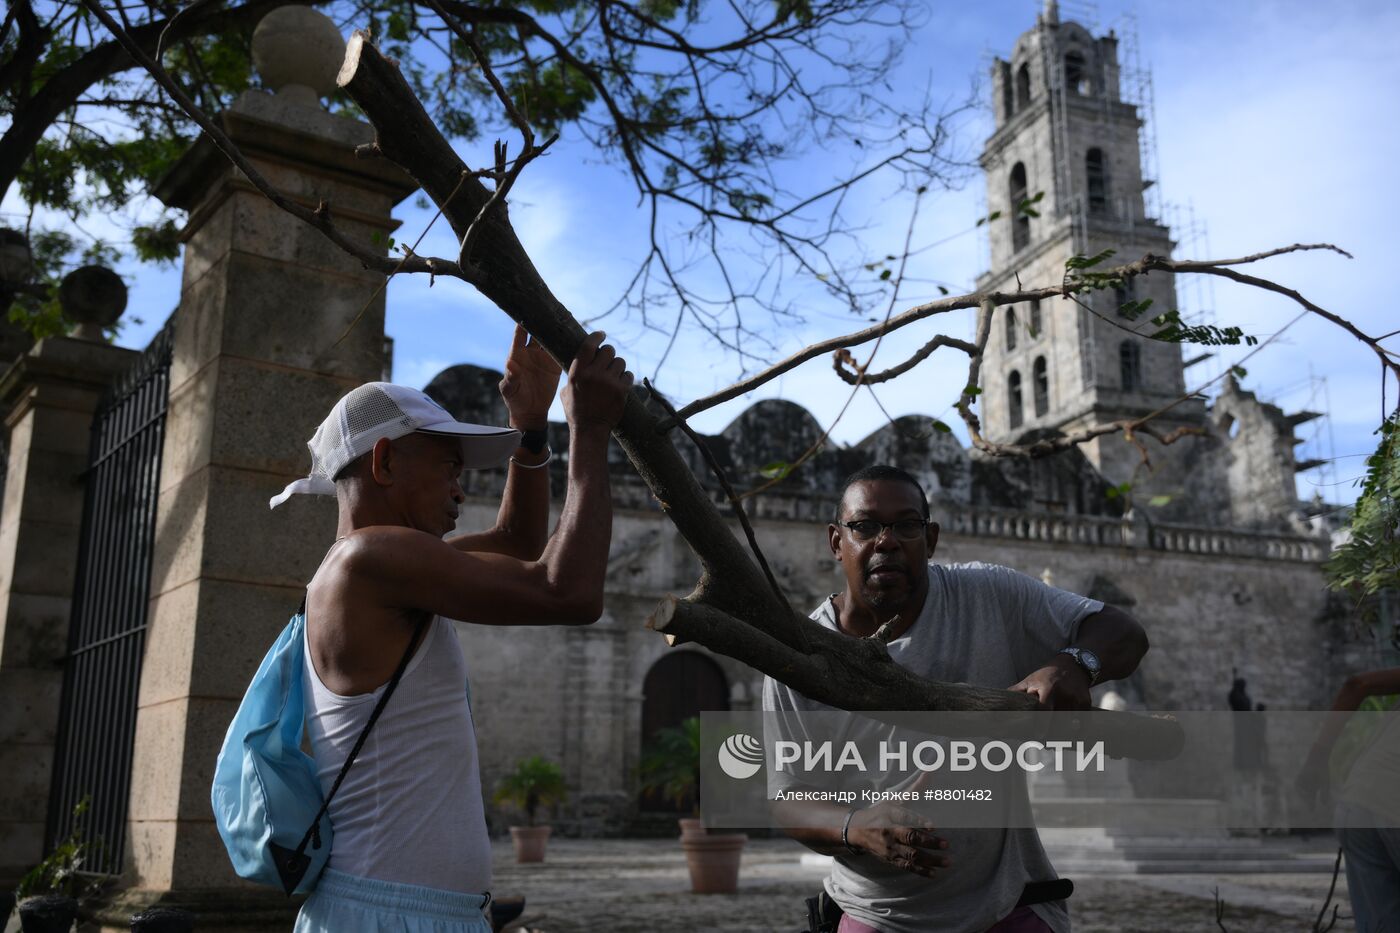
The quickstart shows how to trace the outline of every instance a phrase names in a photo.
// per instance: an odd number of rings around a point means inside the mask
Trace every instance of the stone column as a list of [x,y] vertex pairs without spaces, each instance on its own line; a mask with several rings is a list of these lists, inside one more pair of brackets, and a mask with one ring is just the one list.
[[138,353],[100,343],[53,337],[31,348],[0,377],[0,410],[7,410],[8,462],[0,520],[0,776],[0,886],[7,890],[18,877],[42,857],[43,842],[83,506],[83,474],[88,462],[90,424],[98,402],[111,381],[132,364]]
[[[335,532],[334,499],[299,497],[273,512],[267,500],[310,467],[306,442],[338,397],[356,385],[380,378],[384,365],[382,275],[367,272],[317,232],[269,203],[203,137],[156,189],[158,197],[189,212],[181,302],[177,320],[151,582],[151,602],[135,739],[125,894],[101,919],[113,928],[134,907],[157,902],[188,906],[199,914],[199,929],[291,925],[281,893],[248,885],[235,877],[211,818],[210,785],[217,752],[241,696],[266,649],[293,613]],[[329,20],[307,7],[286,7],[269,14],[254,35],[254,59],[272,93],[248,91],[221,118],[224,129],[251,161],[284,192],[312,206],[324,201],[341,229],[367,245],[396,227],[389,210],[417,186],[397,169],[381,160],[355,158],[353,148],[373,138],[369,125],[322,110],[318,97],[331,89],[345,46]],[[256,917],[258,902],[273,912]]]

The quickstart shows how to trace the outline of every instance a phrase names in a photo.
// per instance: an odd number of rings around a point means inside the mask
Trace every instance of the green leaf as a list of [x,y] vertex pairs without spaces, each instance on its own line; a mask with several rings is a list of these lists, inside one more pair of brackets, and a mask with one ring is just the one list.
[[539,755],[519,760],[515,770],[500,780],[492,797],[496,803],[509,803],[526,813],[528,824],[534,825],[535,813],[540,806],[549,806],[563,801],[567,796],[567,788],[562,769],[556,764]]
[[394,10],[388,14],[386,26],[386,34],[389,39],[403,42],[409,40],[409,34],[407,21],[402,11]]
[[1231,367],[1231,373],[1238,379],[1243,379],[1247,377],[1247,371],[1244,367],[1236,365]]
[[1172,500],[1173,496],[1164,494],[1154,496],[1149,499],[1149,505],[1153,507],[1163,507],[1169,504]]
[[1070,270],[1080,270],[1090,268],[1099,264],[1116,254],[1114,249],[1106,249],[1091,257],[1080,255],[1073,256],[1065,262],[1065,269]]
[[771,480],[784,478],[790,474],[794,468],[794,465],[786,461],[774,461],[764,466],[758,471],[760,476]]
[[938,285],[937,288],[941,295],[947,296],[946,295],[950,294],[949,289],[942,285]]
[[983,390],[979,387],[974,385],[965,387],[962,394],[966,396],[976,396],[982,394]]
[[181,228],[172,220],[167,219],[153,226],[140,225],[132,229],[132,244],[139,258],[144,261],[155,262],[159,264],[171,264],[179,257]]
[[884,269],[880,274],[879,278],[883,281],[889,280],[892,276],[892,270],[888,269]]
[[1119,315],[1130,321],[1134,321],[1150,308],[1154,300],[1149,298],[1140,300],[1130,300],[1119,307],[1118,311]]
[[950,434],[952,433],[952,428],[943,421],[936,419],[932,419],[931,424],[932,428],[939,433]]

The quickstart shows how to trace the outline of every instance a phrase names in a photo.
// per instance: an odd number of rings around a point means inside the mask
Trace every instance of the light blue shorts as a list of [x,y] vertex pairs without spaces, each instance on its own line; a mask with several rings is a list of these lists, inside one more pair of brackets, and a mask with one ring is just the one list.
[[293,933],[458,933],[492,933],[484,913],[489,901],[488,896],[453,892],[416,885],[363,878],[325,868],[312,894],[302,906]]

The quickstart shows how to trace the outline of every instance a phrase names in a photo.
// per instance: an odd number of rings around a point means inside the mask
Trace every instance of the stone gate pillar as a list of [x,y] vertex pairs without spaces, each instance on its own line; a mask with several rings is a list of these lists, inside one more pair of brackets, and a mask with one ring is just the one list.
[[3,505],[0,509],[0,776],[0,884],[5,891],[42,857],[49,793],[84,499],[83,474],[88,462],[91,424],[97,405],[111,381],[133,364],[139,353],[101,343],[58,337],[44,340],[23,355],[0,378],[0,410],[8,410],[5,427],[9,442]]
[[[217,751],[244,689],[264,652],[297,607],[306,584],[335,535],[336,505],[328,498],[297,497],[273,513],[267,500],[310,467],[306,441],[339,396],[360,383],[381,378],[385,364],[383,276],[367,272],[313,229],[267,202],[203,137],[156,189],[164,202],[189,211],[180,308],[177,317],[151,583],[151,602],[134,749],[125,895],[102,919],[115,930],[132,908],[159,901],[195,909],[201,930],[275,926],[288,900],[235,878],[212,821],[210,784]],[[369,125],[324,111],[317,96],[332,90],[345,45],[329,20],[306,7],[287,7],[268,15],[254,35],[254,57],[265,82],[278,92],[249,91],[220,117],[223,128],[258,169],[284,192],[313,207],[324,200],[340,228],[364,243],[395,228],[389,210],[417,186],[385,161],[356,158],[354,147],[373,138]]]

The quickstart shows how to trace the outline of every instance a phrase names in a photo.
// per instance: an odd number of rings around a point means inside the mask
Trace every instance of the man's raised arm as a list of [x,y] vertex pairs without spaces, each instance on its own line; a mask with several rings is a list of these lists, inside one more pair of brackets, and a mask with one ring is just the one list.
[[[539,560],[548,540],[550,486],[548,462],[554,454],[547,450],[530,450],[522,445],[509,460],[507,478],[495,526],[488,530],[449,538],[448,543],[462,551],[499,553],[527,561]],[[517,324],[499,390],[508,410],[510,426],[525,433],[528,437],[542,435],[548,427],[548,412],[557,390],[561,369],[544,348],[529,339],[523,325]]]
[[370,527],[348,539],[344,560],[351,561],[352,576],[385,605],[427,610],[453,619],[486,624],[590,624],[601,615],[612,519],[607,454],[610,431],[620,418],[634,378],[610,346],[602,345],[602,332],[587,337],[571,365],[563,400],[570,428],[567,496],[558,526],[537,560],[524,560],[504,554],[467,552],[419,530],[393,526]]

